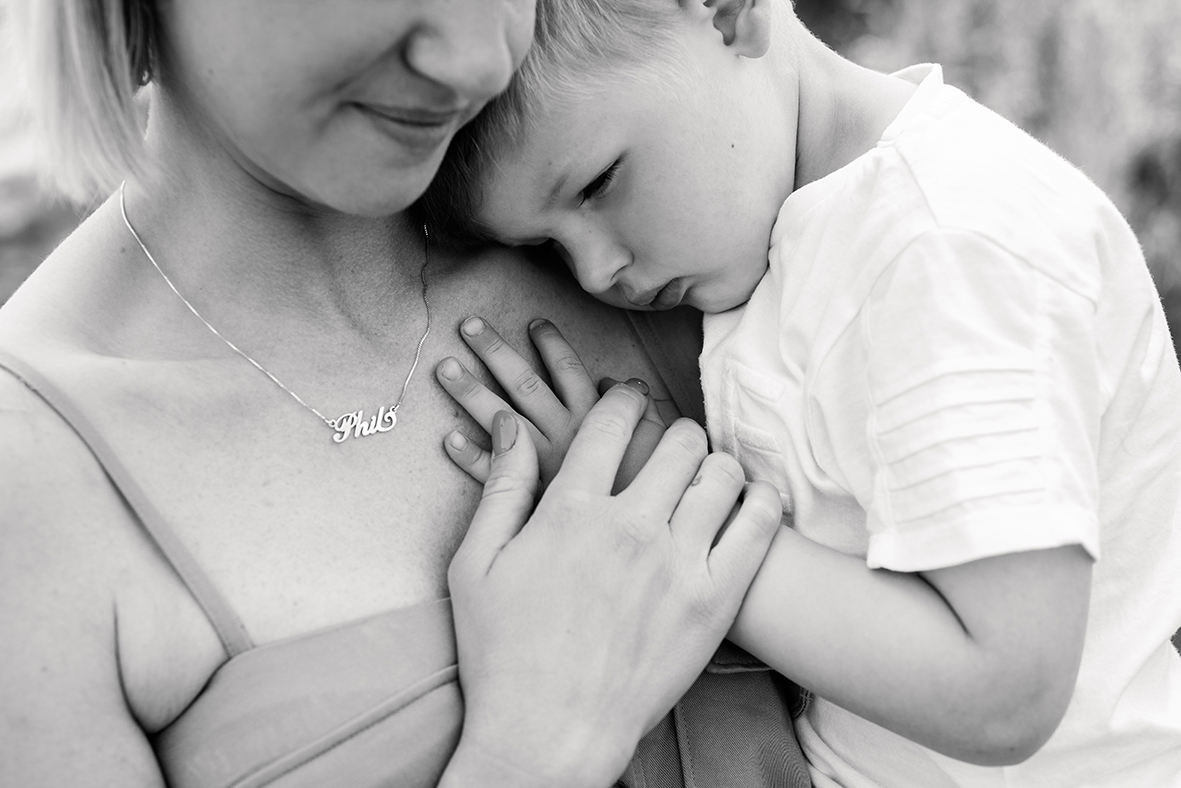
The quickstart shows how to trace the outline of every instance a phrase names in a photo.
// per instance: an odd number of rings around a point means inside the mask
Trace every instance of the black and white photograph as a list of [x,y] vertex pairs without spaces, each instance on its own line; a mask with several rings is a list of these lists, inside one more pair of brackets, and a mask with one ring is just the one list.
[[1181,0],[0,0],[0,788],[1181,788]]

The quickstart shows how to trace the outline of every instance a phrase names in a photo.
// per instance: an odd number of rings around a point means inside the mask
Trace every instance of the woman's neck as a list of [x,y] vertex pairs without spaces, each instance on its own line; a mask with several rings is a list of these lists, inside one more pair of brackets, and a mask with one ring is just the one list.
[[127,184],[128,214],[148,248],[184,292],[202,291],[205,303],[244,303],[261,313],[290,314],[302,321],[346,324],[378,334],[399,303],[418,302],[421,290],[420,271],[424,261],[424,231],[404,214],[375,219],[348,215],[302,201],[264,182],[208,133],[202,134],[162,96],[155,96],[148,138],[149,164]]

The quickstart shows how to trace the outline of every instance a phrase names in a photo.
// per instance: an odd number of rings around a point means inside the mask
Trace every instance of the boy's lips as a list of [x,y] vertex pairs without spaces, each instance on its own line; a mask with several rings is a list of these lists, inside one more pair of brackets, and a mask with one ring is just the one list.
[[660,288],[632,298],[627,298],[628,302],[635,306],[642,307],[648,307],[655,310],[664,310],[671,309],[679,305],[687,289],[682,278],[676,278]]

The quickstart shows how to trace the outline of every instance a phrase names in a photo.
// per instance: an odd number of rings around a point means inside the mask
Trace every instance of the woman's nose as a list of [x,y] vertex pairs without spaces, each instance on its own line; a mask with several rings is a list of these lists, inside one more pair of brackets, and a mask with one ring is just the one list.
[[503,90],[531,44],[535,9],[534,0],[432,0],[437,6],[430,22],[422,26],[409,43],[405,56],[410,67],[427,79],[450,88],[469,101],[483,103]]

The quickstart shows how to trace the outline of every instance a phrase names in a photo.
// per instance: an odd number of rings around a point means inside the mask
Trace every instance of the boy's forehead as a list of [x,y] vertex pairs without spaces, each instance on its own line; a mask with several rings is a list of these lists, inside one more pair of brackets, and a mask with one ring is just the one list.
[[646,128],[655,123],[647,106],[631,94],[637,86],[650,84],[651,75],[606,68],[552,85],[530,100],[517,132],[504,138],[490,150],[489,166],[481,173],[479,190],[481,198],[477,218],[503,240],[524,242],[535,237],[546,214],[562,205],[611,164],[613,160],[651,130]]
[[493,231],[502,242],[519,242],[528,238],[529,219],[543,210],[559,176],[554,176],[554,161],[527,155],[518,146],[501,151],[481,179],[478,218],[481,223]]
[[569,123],[551,116],[551,122],[535,124],[521,138],[498,148],[482,175],[480,185],[481,201],[480,220],[494,229],[513,220],[542,212],[554,203],[566,187],[572,174],[587,157],[587,140],[580,139],[578,123]]

